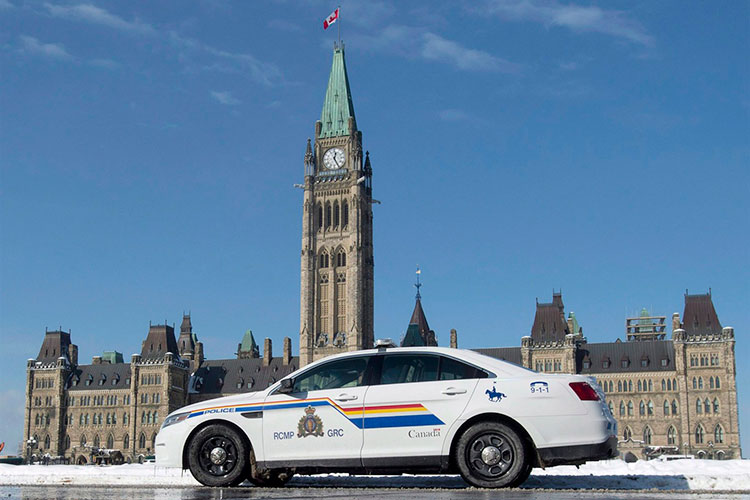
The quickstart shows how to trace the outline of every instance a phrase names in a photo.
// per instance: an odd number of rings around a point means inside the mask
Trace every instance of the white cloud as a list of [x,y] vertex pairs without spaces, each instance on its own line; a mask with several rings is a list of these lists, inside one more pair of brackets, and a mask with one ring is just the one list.
[[357,35],[358,45],[372,50],[394,52],[405,57],[419,57],[426,60],[439,62],[451,65],[462,70],[513,73],[520,71],[520,65],[513,63],[484,51],[465,47],[459,43],[445,38],[422,28],[402,25],[389,25],[375,35]]
[[52,16],[67,19],[83,21],[108,27],[127,32],[139,34],[155,34],[156,30],[149,24],[138,21],[128,21],[101,8],[90,4],[82,4],[71,6],[61,6],[45,3],[45,6]]
[[653,39],[641,24],[627,16],[624,12],[616,10],[607,10],[595,5],[589,6],[581,6],[569,4],[563,4],[555,0],[489,0],[484,10],[503,19],[515,21],[529,21],[542,23],[548,26],[561,26],[576,32],[595,32],[621,38],[637,44],[648,46],[653,44]]
[[451,64],[460,69],[464,70],[512,73],[518,72],[519,66],[480,50],[467,48],[454,41],[448,40],[438,35],[426,32],[423,36],[423,44],[421,48],[421,55],[426,59],[439,61]]
[[210,91],[210,95],[219,102],[224,105],[228,105],[232,106],[241,104],[241,101],[232,96],[229,91]]
[[64,46],[60,44],[40,42],[37,38],[30,36],[22,35],[20,36],[21,44],[21,52],[59,60],[70,60],[74,58],[67,52]]

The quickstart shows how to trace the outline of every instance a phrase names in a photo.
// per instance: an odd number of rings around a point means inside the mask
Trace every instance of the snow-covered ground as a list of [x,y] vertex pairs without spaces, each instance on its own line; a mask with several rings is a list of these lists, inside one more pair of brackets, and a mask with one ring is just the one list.
[[[709,460],[680,460],[668,462],[652,461],[642,461],[627,463],[621,460],[586,463],[579,468],[572,466],[560,466],[545,470],[535,469],[523,488],[581,489],[628,489],[731,491],[750,492],[750,460],[713,461]],[[64,484],[85,485],[156,486],[198,486],[199,484],[188,471],[161,468],[151,464],[136,464],[116,466],[88,466],[44,465],[20,466],[0,464],[0,485],[59,485]],[[340,474],[295,477],[289,486],[303,486],[456,488],[467,487],[459,476],[351,476]]]

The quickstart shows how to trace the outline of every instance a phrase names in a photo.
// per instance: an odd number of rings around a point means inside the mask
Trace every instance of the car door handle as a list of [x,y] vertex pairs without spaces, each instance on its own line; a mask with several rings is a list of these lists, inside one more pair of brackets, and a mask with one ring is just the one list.
[[356,400],[358,396],[354,395],[344,394],[340,394],[339,396],[334,398],[337,401],[347,401]]
[[450,387],[442,391],[442,393],[448,395],[452,395],[463,394],[467,392],[467,390],[466,389]]

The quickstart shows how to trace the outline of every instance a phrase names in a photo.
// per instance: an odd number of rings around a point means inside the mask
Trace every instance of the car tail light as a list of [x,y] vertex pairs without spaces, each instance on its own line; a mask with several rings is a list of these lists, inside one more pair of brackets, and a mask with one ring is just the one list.
[[596,392],[588,383],[584,382],[573,382],[569,384],[569,385],[579,398],[580,400],[585,401],[598,401],[600,398]]

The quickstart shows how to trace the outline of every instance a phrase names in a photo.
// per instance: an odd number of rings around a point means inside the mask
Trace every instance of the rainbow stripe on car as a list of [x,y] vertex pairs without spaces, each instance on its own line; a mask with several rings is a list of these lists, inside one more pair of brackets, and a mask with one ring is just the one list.
[[187,418],[191,418],[208,414],[253,412],[258,411],[269,411],[298,408],[331,406],[358,428],[363,429],[385,428],[415,426],[426,426],[443,425],[445,423],[420,403],[408,403],[402,404],[347,407],[341,407],[329,398],[318,398],[316,399],[308,399],[272,402],[262,402],[250,404],[212,407],[193,411]]

